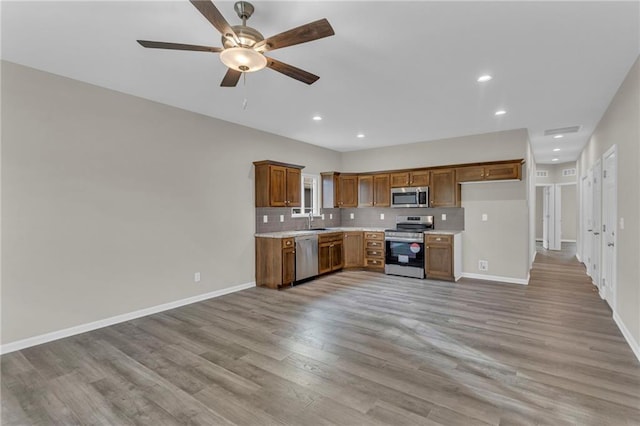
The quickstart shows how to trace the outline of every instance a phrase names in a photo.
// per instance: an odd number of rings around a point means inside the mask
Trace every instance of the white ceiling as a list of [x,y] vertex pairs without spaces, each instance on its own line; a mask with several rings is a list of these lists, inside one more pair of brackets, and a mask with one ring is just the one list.
[[[134,40],[141,39],[221,46],[219,34],[188,1],[2,2],[2,58],[17,63],[339,151],[347,151],[527,127],[538,163],[548,163],[556,157],[559,163],[575,160],[640,51],[640,9],[639,2],[506,2],[254,1],[257,10],[248,23],[267,37],[326,16],[336,32],[335,36],[270,52],[273,57],[321,76],[311,87],[268,69],[247,75],[245,87],[227,88],[218,87],[226,69],[215,54],[141,48]],[[545,129],[581,125],[581,131],[557,140],[543,134]],[[214,2],[232,26],[239,23],[232,2]],[[487,73],[495,78],[484,85],[476,82],[478,76]],[[506,109],[506,116],[493,116],[497,109]],[[318,123],[311,119],[316,113],[324,118]],[[367,137],[355,138],[360,131]]]

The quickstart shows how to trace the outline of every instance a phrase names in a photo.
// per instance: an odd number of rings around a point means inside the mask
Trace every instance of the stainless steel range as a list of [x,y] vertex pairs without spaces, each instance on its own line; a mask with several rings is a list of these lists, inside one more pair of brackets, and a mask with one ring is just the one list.
[[425,262],[424,231],[433,229],[434,225],[433,216],[396,216],[396,229],[385,230],[385,243],[386,247],[385,256],[385,274],[398,275],[423,279],[425,276]]

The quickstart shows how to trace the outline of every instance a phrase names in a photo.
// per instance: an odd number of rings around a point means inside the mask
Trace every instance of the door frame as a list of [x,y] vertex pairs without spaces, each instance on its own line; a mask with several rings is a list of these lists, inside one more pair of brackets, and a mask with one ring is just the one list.
[[[613,229],[613,249],[611,254],[612,258],[610,260],[606,235],[603,231],[602,246],[602,276],[601,280],[606,279],[611,288],[612,300],[607,299],[606,289],[602,286],[600,293],[601,297],[607,301],[615,315],[617,311],[617,255],[618,245],[617,241],[618,221],[617,211],[618,187],[618,167],[617,146],[615,144],[602,155],[602,168],[603,172],[602,185],[603,189],[602,194],[603,215],[602,216],[603,225],[610,225]],[[613,154],[614,168],[615,174],[613,193],[609,194],[606,190],[605,179],[611,176],[605,177],[606,170],[607,158]],[[608,205],[613,211],[611,215],[614,218],[609,218],[606,209]],[[611,267],[607,268],[605,264],[611,261]],[[605,216],[609,220],[604,224]],[[610,271],[612,277],[609,277],[607,271]]]

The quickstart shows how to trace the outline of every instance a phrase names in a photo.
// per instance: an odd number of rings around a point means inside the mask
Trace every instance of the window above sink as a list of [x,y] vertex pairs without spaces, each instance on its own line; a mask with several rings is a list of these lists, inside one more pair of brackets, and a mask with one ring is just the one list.
[[310,212],[315,218],[320,216],[320,175],[305,174],[301,174],[301,206],[292,208],[292,217],[308,217]]

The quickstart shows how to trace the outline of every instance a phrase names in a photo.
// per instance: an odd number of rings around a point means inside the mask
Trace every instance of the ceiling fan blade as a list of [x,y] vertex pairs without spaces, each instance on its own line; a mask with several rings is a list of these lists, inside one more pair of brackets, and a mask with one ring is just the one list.
[[221,83],[221,87],[235,87],[237,84],[242,74],[242,72],[229,68],[223,79]]
[[264,51],[269,51],[298,44],[307,42],[334,35],[334,31],[327,19],[321,19],[284,32],[268,38],[256,44],[253,49]]
[[267,58],[267,67],[272,69],[297,80],[307,84],[312,84],[320,78],[317,76],[308,72],[293,66],[276,60],[272,58]]
[[238,38],[231,26],[229,24],[217,8],[210,0],[189,0],[200,12],[222,35],[232,37],[237,43]]
[[186,44],[173,43],[153,41],[143,40],[137,40],[138,43],[144,47],[148,48],[169,49],[177,50],[196,51],[204,51],[216,53],[222,51],[222,48],[206,46]]

